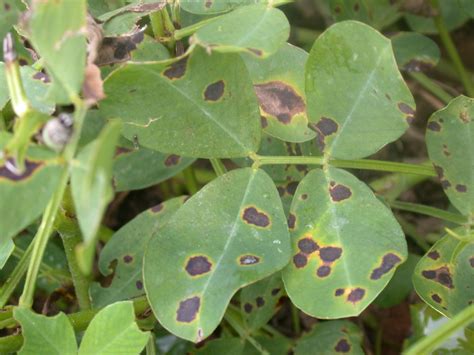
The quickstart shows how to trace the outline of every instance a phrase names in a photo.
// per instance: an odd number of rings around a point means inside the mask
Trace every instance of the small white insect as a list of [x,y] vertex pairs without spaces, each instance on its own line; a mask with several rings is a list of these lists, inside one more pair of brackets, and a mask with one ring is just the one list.
[[62,113],[57,117],[53,118],[47,122],[43,128],[42,133],[42,137],[45,144],[52,149],[56,151],[62,151],[70,139],[73,131],[73,120],[72,116],[66,113]]

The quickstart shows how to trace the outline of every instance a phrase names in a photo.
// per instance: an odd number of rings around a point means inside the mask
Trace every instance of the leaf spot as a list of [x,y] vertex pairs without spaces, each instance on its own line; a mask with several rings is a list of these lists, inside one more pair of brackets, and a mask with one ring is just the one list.
[[256,299],[256,303],[257,307],[261,308],[262,307],[264,306],[265,302],[265,300],[261,297],[257,297]]
[[302,253],[306,254],[310,254],[318,250],[319,248],[319,246],[315,241],[308,237],[301,239],[298,242],[298,247],[301,251]]
[[336,289],[334,294],[336,295],[334,296],[340,296],[344,294],[345,290],[342,288],[338,288],[339,289]]
[[6,164],[0,166],[0,180],[5,179],[16,182],[19,181],[24,180],[28,178],[34,174],[36,170],[38,170],[42,166],[42,162],[37,162],[25,160],[25,169],[22,173],[18,174],[10,169],[7,165],[15,166],[12,159],[8,159]]
[[223,80],[220,80],[207,86],[204,93],[204,99],[207,101],[218,101],[223,96],[225,87],[225,84]]
[[167,77],[168,79],[173,80],[179,79],[185,75],[187,64],[187,57],[185,57],[175,62],[163,72],[163,75]]
[[161,203],[155,206],[151,207],[151,211],[154,213],[158,213],[162,211],[164,209],[164,205],[165,204]]
[[428,129],[432,131],[437,132],[441,131],[441,126],[438,122],[434,121],[430,121],[427,126],[427,130]]
[[350,352],[351,346],[346,339],[340,339],[334,348],[336,352],[342,353],[346,353]]
[[333,262],[341,257],[342,253],[342,248],[338,247],[334,247],[328,246],[330,247],[324,247],[319,250],[319,255],[321,259],[325,262]]
[[252,304],[248,303],[245,303],[244,306],[244,311],[247,313],[251,313],[253,308]]
[[442,302],[442,298],[437,294],[436,293],[432,295],[431,296],[432,300],[437,303],[440,304]]
[[212,266],[212,264],[208,259],[207,257],[203,256],[195,256],[188,259],[187,263],[185,268],[188,274],[192,276],[196,276],[201,275],[207,273],[211,270]]
[[240,265],[252,265],[256,264],[260,262],[260,258],[254,255],[244,255],[240,257],[239,261]]
[[307,262],[307,258],[305,254],[299,253],[293,257],[293,261],[294,265],[298,268],[302,268],[306,266]]
[[450,289],[454,289],[453,281],[449,270],[448,267],[444,266],[434,270],[423,270],[421,275],[427,279],[428,279],[441,284],[442,285]]
[[435,260],[439,259],[440,255],[438,251],[435,250],[431,251],[426,255],[433,260]]
[[335,184],[334,186],[329,186],[329,191],[332,201],[337,202],[343,201],[344,200],[350,198],[352,194],[351,190],[347,187],[343,185],[339,184]]
[[164,164],[167,168],[168,167],[174,166],[180,163],[181,158],[179,155],[171,154],[165,159]]
[[331,272],[331,267],[327,265],[323,265],[319,267],[316,272],[317,276],[322,278],[323,277],[327,277]]
[[247,207],[249,208],[245,208],[242,215],[242,219],[248,224],[252,224],[258,227],[267,228],[270,224],[270,220],[268,215],[263,212],[258,211],[257,208],[253,207]]
[[182,322],[189,323],[195,320],[200,308],[200,297],[195,296],[180,302],[179,307],[177,311],[177,318],[176,318],[178,322]]
[[462,184],[457,184],[455,187],[458,192],[463,193],[467,192],[467,186]]
[[351,291],[347,297],[347,301],[354,303],[359,302],[363,298],[365,294],[365,290],[361,288],[356,288],[352,290]]
[[293,230],[295,228],[296,222],[296,216],[294,214],[290,213],[288,219],[288,221],[287,221],[289,229]]
[[373,270],[371,276],[369,277],[373,280],[377,280],[381,278],[381,277],[395,267],[395,265],[401,262],[401,258],[393,253],[389,253],[385,255],[384,256],[382,260],[382,264],[377,268]]

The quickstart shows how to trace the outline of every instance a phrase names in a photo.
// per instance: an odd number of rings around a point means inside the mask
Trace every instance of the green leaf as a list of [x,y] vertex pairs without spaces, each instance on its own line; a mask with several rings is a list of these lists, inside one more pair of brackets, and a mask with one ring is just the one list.
[[[4,163],[0,163],[0,201],[13,201],[16,203],[0,203],[0,217],[1,245],[12,237],[26,227],[41,215],[57,186],[62,169],[54,154],[50,151],[38,147],[32,146],[27,152],[25,163],[26,170],[20,175],[14,174]],[[4,148],[6,144],[10,139],[11,135],[0,131],[0,152]],[[11,164],[11,160],[7,160]]]
[[114,269],[114,274],[111,285],[106,288],[99,286],[99,284],[93,284],[91,292],[94,307],[98,308],[103,307],[114,302],[132,298],[144,294],[142,272],[142,261],[148,242],[156,233],[169,219],[184,202],[185,197],[177,197],[144,211],[117,231],[101,252],[99,262],[99,269],[104,276],[111,272],[110,266],[115,264]]
[[399,14],[398,9],[400,5],[397,1],[389,0],[366,0],[362,1],[358,0],[329,0],[331,11],[336,21],[351,20],[355,20],[363,22],[379,30],[383,29],[398,20],[401,15]]
[[403,262],[407,254],[407,249],[403,232],[392,214],[374,195],[367,185],[363,183],[347,172],[333,168],[312,170],[299,184],[293,200],[288,221],[291,233],[293,248],[293,260],[283,271],[283,279],[287,293],[293,303],[307,314],[320,318],[337,318],[355,316],[365,309],[382,290],[391,278],[397,266]]
[[271,276],[246,287],[241,291],[240,298],[242,314],[250,331],[257,330],[267,323],[279,309],[277,306],[278,302],[283,294],[283,285],[280,273],[276,273]]
[[22,333],[24,337],[24,343],[19,353],[21,355],[72,355],[77,354],[77,345],[74,330],[67,316],[62,312],[52,318],[37,314],[30,310],[25,308],[15,308],[14,313],[14,318],[19,321],[22,327]]
[[105,82],[106,99],[101,102],[101,111],[106,118],[120,118],[124,123],[123,133],[125,137],[145,147],[166,153],[177,154],[184,156],[209,158],[218,157],[242,157],[258,150],[260,139],[260,127],[257,103],[247,71],[241,58],[237,55],[207,54],[203,49],[195,49],[189,59],[183,59],[169,66],[158,64],[130,64],[112,73]]
[[[472,287],[472,280],[474,280],[474,242],[462,241],[455,238],[447,234],[433,246],[417,265],[413,277],[413,283],[416,291],[421,298],[428,304],[442,314],[448,317],[452,317],[473,302],[474,298],[474,290]],[[474,323],[470,326],[474,331]]]
[[371,27],[355,21],[345,21],[332,26],[317,39],[310,53],[306,66],[306,92],[308,115],[317,134],[317,141],[327,157],[345,159],[362,158],[374,153],[388,143],[395,140],[402,135],[408,126],[409,121],[414,118],[414,100],[398,70],[394,57],[390,41]]
[[[258,335],[253,337],[269,354],[274,355],[287,355],[292,353],[291,351],[293,346],[292,339],[286,338],[285,336],[279,335],[266,336],[264,335]],[[261,351],[257,350],[254,346],[247,341],[242,355],[262,355]]]
[[196,342],[210,335],[218,325],[232,296],[239,288],[264,278],[283,268],[288,262],[290,249],[287,225],[277,190],[269,176],[262,170],[247,168],[232,171],[211,182],[185,203],[158,234],[156,238],[152,238],[145,254],[144,269],[145,288],[153,311],[162,325],[167,329],[180,337]]
[[135,316],[132,301],[125,301],[112,304],[102,309],[93,319],[89,325],[83,337],[79,351],[79,355],[88,355],[92,354],[96,355],[107,354],[140,354],[148,340],[150,333],[141,331],[135,322]]
[[244,355],[244,349],[245,343],[239,338],[222,338],[213,340],[208,342],[202,347],[194,351],[188,353],[192,355],[196,354],[207,355],[223,355],[221,354],[230,355]]
[[469,215],[474,213],[474,99],[463,96],[459,96],[451,101],[446,107],[434,113],[430,118],[428,122],[426,134],[426,141],[428,149],[428,153],[438,175],[444,190],[452,204],[464,215]]
[[[86,253],[84,261],[91,260],[95,246],[94,241],[102,219],[103,214],[108,204],[113,199],[112,176],[113,157],[115,150],[115,145],[119,137],[121,126],[120,122],[116,121],[111,121],[103,130],[97,139],[88,145],[78,154],[77,159],[72,169],[71,176],[71,188],[74,204],[84,241],[84,249],[80,253]],[[82,265],[83,270],[87,272],[88,268]]]
[[3,239],[5,240],[0,240],[0,269],[2,269],[5,265],[12,253],[15,247],[15,245],[11,239]]
[[251,76],[260,107],[262,127],[266,133],[285,141],[294,142],[303,142],[315,138],[315,133],[308,128],[308,120],[306,112],[306,101],[304,91],[304,74],[301,68],[305,65],[308,55],[304,50],[286,43],[274,54],[264,60],[248,55],[242,55]]
[[191,37],[190,41],[205,48],[210,51],[227,52],[246,52],[260,58],[264,58],[276,52],[285,43],[289,36],[289,23],[283,12],[277,9],[263,5],[257,4],[243,7],[224,15],[202,27]]
[[165,60],[171,58],[168,49],[162,44],[150,36],[145,35],[143,41],[137,45],[137,49],[132,51],[131,54],[132,61],[139,62],[148,61],[152,61]]
[[440,51],[438,45],[430,38],[415,32],[400,32],[393,36],[391,40],[396,60],[399,68],[406,71],[426,71],[436,66],[440,58]]
[[145,188],[163,181],[175,175],[193,163],[196,159],[182,157],[175,154],[164,154],[157,151],[141,147],[135,148],[131,142],[122,139],[119,144],[116,153],[113,170],[115,187],[116,191],[127,191]]
[[[17,0],[0,0],[0,41],[2,42],[6,35],[17,22],[20,11],[18,6],[20,2]],[[0,49],[0,53],[4,53],[1,51]]]
[[304,355],[314,353],[315,349],[323,350],[325,354],[333,354],[337,353],[352,354],[364,354],[362,347],[363,334],[359,328],[352,322],[346,320],[317,323],[311,331],[300,338],[297,342],[295,350],[295,355]]
[[253,4],[263,2],[258,0],[231,0],[233,1],[225,0],[181,0],[180,3],[180,7],[184,10],[193,14],[216,14],[230,11],[237,7],[245,5]]
[[86,0],[47,0],[45,1],[33,1],[31,17],[28,26],[30,39],[34,47],[43,61],[45,67],[53,82],[47,96],[55,99],[58,104],[69,104],[76,97],[81,89],[86,61],[86,39],[85,35],[86,19]]

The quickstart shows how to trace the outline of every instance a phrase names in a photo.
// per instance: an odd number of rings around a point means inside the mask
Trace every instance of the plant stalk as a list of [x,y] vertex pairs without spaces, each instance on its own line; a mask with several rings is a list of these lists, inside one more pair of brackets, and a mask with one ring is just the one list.
[[211,164],[217,176],[220,176],[224,175],[227,171],[224,165],[221,160],[216,158],[211,158],[213,159],[210,159]]
[[468,218],[459,214],[454,213],[446,211],[433,207],[420,204],[413,203],[400,201],[388,201],[389,205],[393,208],[425,215],[437,218],[442,220],[451,222],[462,225],[466,224],[469,222]]
[[451,95],[438,85],[429,77],[423,73],[418,73],[412,72],[409,73],[410,77],[417,81],[419,84],[433,94],[446,104],[448,104],[454,97]]

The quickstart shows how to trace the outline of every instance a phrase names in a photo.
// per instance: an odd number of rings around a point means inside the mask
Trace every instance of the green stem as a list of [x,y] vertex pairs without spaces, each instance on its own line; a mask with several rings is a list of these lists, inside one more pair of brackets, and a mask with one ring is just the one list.
[[219,16],[218,16],[203,20],[192,25],[179,29],[174,32],[174,38],[175,40],[179,40],[189,36],[193,34],[198,30],[204,26],[212,22],[221,17],[223,16],[221,15]]
[[[422,165],[384,161],[364,159],[358,160],[329,160],[328,162],[331,166],[343,168],[380,171],[430,176],[437,176],[432,166],[420,164]],[[325,164],[323,157],[315,156],[262,156],[254,155],[250,157],[254,160],[254,167],[258,167],[262,165],[295,164],[319,165],[321,166]]]
[[21,307],[32,308],[35,285],[41,263],[47,243],[52,232],[54,223],[69,177],[68,169],[66,167],[62,173],[58,187],[47,206],[37,233],[33,242],[33,248],[23,291],[19,301],[19,306]]
[[409,73],[410,77],[417,81],[420,85],[429,91],[443,101],[443,103],[448,104],[454,97],[448,93],[438,85],[430,78],[423,73],[418,73],[412,72]]
[[183,171],[184,181],[185,179],[185,185],[188,192],[191,195],[195,194],[199,189],[198,183],[196,179],[196,177],[194,173],[194,169],[190,166]]
[[434,21],[443,44],[444,45],[453,64],[468,95],[474,98],[474,86],[468,76],[458,52],[450,35],[445,22],[440,5],[439,4],[439,0],[431,0],[432,5],[437,12],[437,16],[434,17]]
[[393,208],[401,210],[425,215],[437,218],[442,220],[451,222],[462,225],[468,223],[467,217],[454,213],[446,211],[433,207],[414,203],[398,201],[388,201],[389,205]]
[[299,311],[293,303],[291,303],[291,310],[292,320],[294,335],[299,336],[299,335],[301,332],[301,328],[299,315]]
[[217,176],[220,176],[224,175],[227,171],[224,165],[221,160],[216,158],[211,158],[213,159],[210,159],[211,164]]
[[157,40],[164,42],[166,42],[167,47],[174,53],[175,47],[175,40],[173,35],[175,31],[175,28],[172,21],[170,17],[166,5],[164,8],[149,15],[154,35]]
[[75,252],[76,246],[82,242],[82,239],[80,235],[71,235],[61,234],[62,239],[67,260],[70,272],[72,277],[73,283],[79,306],[81,310],[86,310],[91,308],[91,301],[89,296],[89,292],[90,280],[87,276],[82,273],[77,262],[76,254]]
[[459,329],[468,325],[474,320],[474,304],[473,304],[463,310],[447,322],[427,336],[424,337],[403,353],[407,355],[430,354],[435,348],[446,340],[455,332]]

